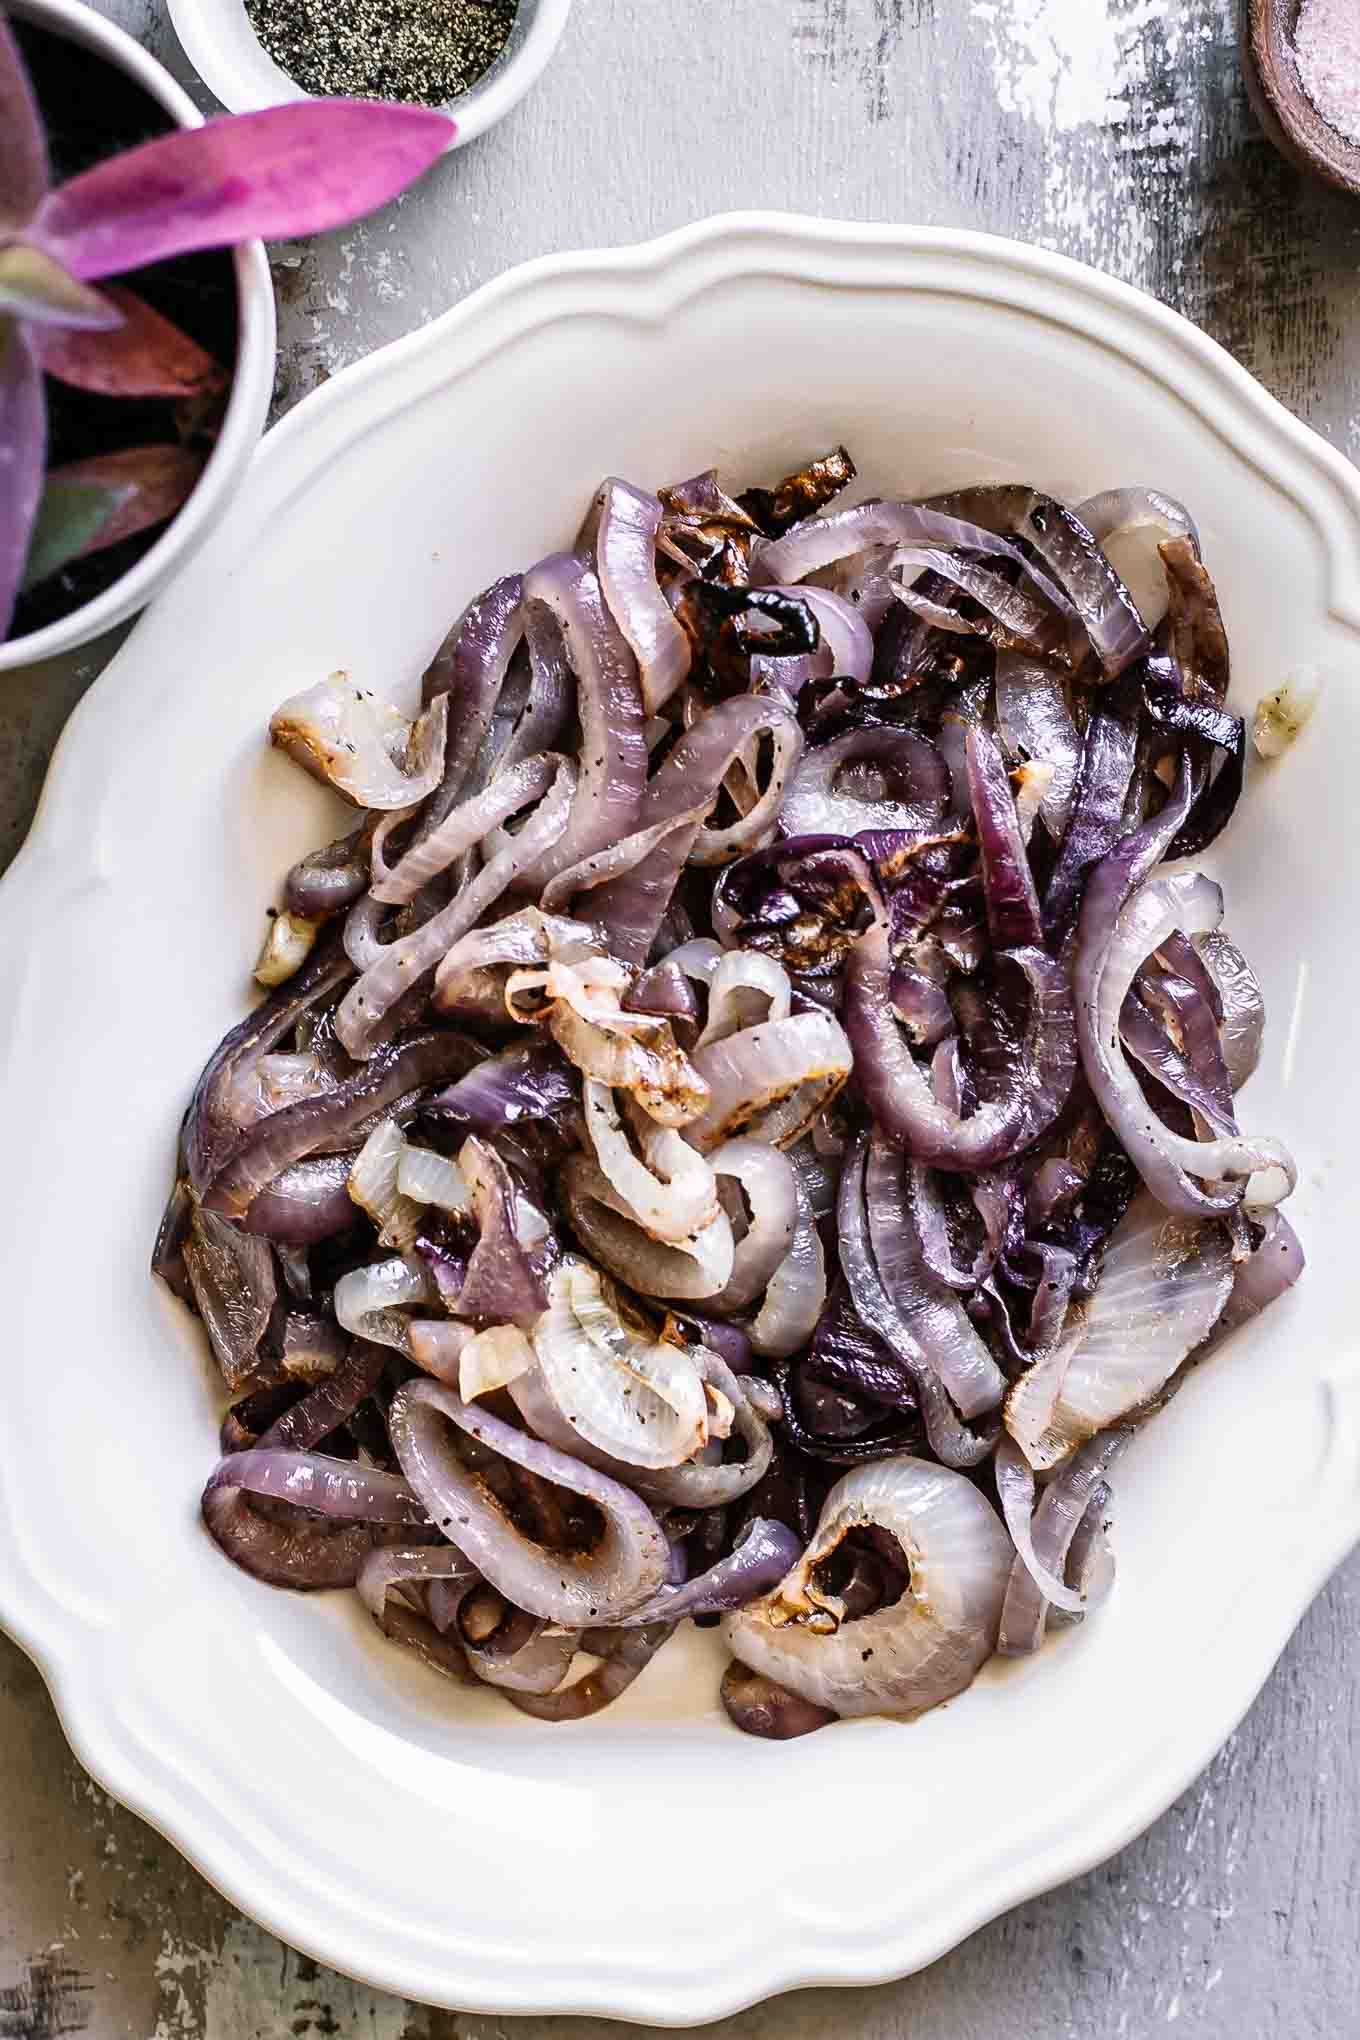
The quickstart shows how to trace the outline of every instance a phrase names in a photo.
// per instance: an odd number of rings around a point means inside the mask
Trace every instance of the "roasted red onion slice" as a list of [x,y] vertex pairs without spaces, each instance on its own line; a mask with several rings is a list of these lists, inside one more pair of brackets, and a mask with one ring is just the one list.
[[270,739],[324,784],[329,784],[360,807],[371,810],[399,809],[424,800],[438,785],[443,771],[448,706],[446,697],[438,698],[413,726],[387,701],[355,683],[346,672],[336,672],[315,686],[290,698],[276,711],[270,722]]
[[[935,1280],[954,1290],[970,1292],[989,1274],[1001,1241],[989,1225],[986,1239],[975,1255],[965,1262],[958,1259],[950,1229],[949,1216],[941,1190],[942,1177],[923,1162],[907,1162],[905,1188],[912,1221],[924,1266]],[[981,1197],[988,1212],[997,1194],[997,1184],[988,1178],[979,1178],[973,1187],[974,1197]]]
[[338,1324],[331,1317],[290,1310],[285,1320],[281,1343],[280,1363],[286,1375],[303,1382],[324,1380],[332,1377],[344,1359],[349,1343]]
[[1250,1320],[1294,1285],[1305,1269],[1304,1249],[1287,1218],[1277,1210],[1259,1214],[1263,1232],[1258,1245],[1236,1268],[1231,1292],[1213,1333],[1214,1339]]
[[227,1456],[211,1476],[204,1496],[224,1487],[287,1503],[328,1518],[403,1525],[425,1524],[426,1511],[412,1488],[398,1476],[318,1453],[263,1445]]
[[524,601],[530,611],[539,608],[551,615],[562,635],[568,660],[577,680],[577,712],[582,732],[579,778],[566,826],[547,844],[535,845],[533,859],[518,866],[523,885],[541,888],[553,876],[631,833],[639,824],[648,763],[636,661],[608,611],[597,578],[574,554],[557,554],[539,563],[524,578]]
[[489,831],[544,794],[553,780],[557,760],[550,755],[541,755],[521,762],[498,774],[485,789],[454,808],[439,826],[424,834],[391,866],[386,861],[387,823],[381,824],[374,834],[372,852],[373,879],[372,898],[385,905],[401,906],[414,900],[428,882],[449,867],[464,852],[480,844]]
[[839,833],[848,835],[871,829],[922,831],[938,823],[945,810],[947,780],[944,764],[935,748],[916,732],[895,728],[869,728],[852,731],[807,752],[789,784],[781,818],[787,834]]
[[1051,839],[1060,842],[1068,826],[1081,763],[1082,745],[1069,708],[1062,677],[1052,666],[1023,653],[1002,651],[997,655],[995,685],[999,736],[1010,757],[1048,764],[1053,771],[1041,798],[1039,812]]
[[445,639],[423,677],[423,698],[428,706],[441,694],[448,697],[449,731],[442,778],[424,819],[435,827],[452,808],[473,767],[489,729],[513,655],[523,635],[522,580],[518,574],[499,579],[468,605]]
[[543,1694],[510,1691],[507,1696],[518,1709],[541,1720],[557,1722],[584,1719],[602,1710],[627,1690],[673,1633],[674,1624],[660,1621],[634,1631],[604,1631],[586,1640],[608,1650],[601,1664],[568,1687]]
[[1265,1026],[1265,1008],[1259,982],[1248,960],[1220,929],[1202,936],[1195,945],[1216,986],[1222,1008],[1221,1045],[1233,1092],[1238,1091],[1253,1073],[1259,1061]]
[[[481,1410],[468,1408],[453,1391],[428,1380],[408,1383],[393,1400],[389,1421],[393,1445],[404,1471],[438,1527],[509,1601],[542,1619],[580,1629],[627,1614],[663,1584],[667,1569],[667,1543],[651,1512],[628,1489]],[[538,1544],[519,1528],[483,1475],[462,1459],[449,1433],[449,1425],[499,1457],[595,1505],[602,1519],[601,1533],[588,1551],[553,1551]]]
[[487,1058],[457,1081],[426,1100],[422,1110],[437,1121],[481,1133],[543,1120],[559,1123],[578,1108],[578,1096],[570,1065],[553,1043],[545,1041]]
[[[480,1681],[509,1693],[550,1694],[560,1685],[570,1666],[580,1640],[576,1633],[549,1627],[540,1620],[512,1607],[492,1589],[481,1585],[467,1595],[456,1612],[457,1631],[471,1670]],[[479,1633],[493,1620],[497,1625],[482,1638]]]
[[591,1256],[614,1277],[644,1295],[682,1301],[703,1301],[716,1297],[731,1279],[734,1261],[734,1245],[730,1223],[720,1208],[705,1226],[675,1244],[653,1239],[633,1220],[631,1204],[617,1192],[604,1172],[585,1155],[568,1156],[558,1182],[572,1227]]
[[286,910],[271,915],[266,934],[252,972],[255,982],[268,989],[283,984],[299,970],[314,946],[322,928],[322,917],[309,917]]
[[1134,1201],[1109,1242],[1093,1295],[1070,1311],[1062,1341],[1068,1356],[1050,1426],[1038,1440],[1019,1439],[1032,1465],[1041,1470],[1059,1463],[1078,1444],[1141,1409],[1163,1390],[1181,1364],[1208,1336],[1224,1310],[1235,1279],[1231,1249],[1225,1229],[1212,1220],[1173,1217],[1145,1193]]
[[[1246,755],[1245,720],[1218,707],[1210,678],[1193,683],[1187,671],[1168,659],[1150,658],[1143,669],[1144,714],[1148,722],[1170,739],[1188,739],[1187,754],[1198,761],[1195,777],[1196,798],[1167,853],[1170,857],[1197,856],[1215,840],[1233,816],[1243,785]],[[1216,772],[1212,770],[1213,746],[1221,753]]]
[[720,957],[710,979],[707,1018],[696,1045],[701,1048],[763,1022],[784,1020],[792,1009],[792,991],[787,972],[777,963],[757,951],[737,949]]
[[926,1263],[904,1180],[904,1158],[881,1138],[871,1141],[866,1178],[866,1202],[871,1243],[883,1288],[918,1348],[965,1418],[974,1418],[1000,1406],[1005,1390],[1004,1378],[955,1293],[933,1275]]
[[805,1012],[745,1029],[725,1039],[696,1050],[692,1063],[711,1093],[706,1109],[686,1126],[686,1137],[703,1153],[741,1132],[779,1147],[793,1145],[840,1090],[851,1070],[853,1057],[845,1033],[835,1019],[823,1012]]
[[1071,1612],[1081,1612],[1086,1605],[1081,1594],[1070,1591],[1062,1578],[1073,1538],[1104,1478],[1132,1434],[1118,1429],[1090,1441],[1046,1488],[1031,1525],[1024,1515],[1033,1494],[1032,1477],[1017,1454],[997,1470],[1017,1552],[1002,1611],[998,1648],[1003,1655],[1023,1655],[1036,1650],[1042,1641],[1050,1605]]
[[708,1158],[718,1182],[739,1183],[750,1218],[735,1247],[733,1272],[724,1288],[708,1302],[710,1310],[735,1313],[760,1297],[792,1247],[798,1220],[797,1178],[790,1160],[778,1149],[753,1139],[735,1139],[722,1143]]
[[679,1585],[665,1585],[642,1608],[619,1620],[622,1627],[634,1627],[657,1621],[675,1622],[687,1616],[725,1613],[741,1607],[774,1587],[789,1572],[801,1555],[801,1543],[786,1525],[757,1516],[746,1523],[730,1554],[703,1573]]
[[628,1326],[593,1268],[570,1257],[556,1270],[549,1285],[548,1306],[534,1329],[534,1346],[543,1382],[568,1425],[585,1443],[623,1465],[648,1470],[679,1466],[704,1446],[708,1437],[707,1407],[702,1376],[687,1350],[640,1334]]
[[356,1583],[360,1598],[379,1626],[384,1627],[390,1596],[408,1586],[436,1580],[457,1586],[472,1587],[479,1578],[475,1568],[452,1546],[420,1546],[405,1549],[388,1547],[374,1550],[366,1561]]
[[406,1589],[432,1593],[437,1586],[451,1589],[453,1607],[478,1580],[475,1570],[453,1547],[382,1548],[372,1551],[364,1561],[355,1583],[360,1597],[384,1635],[407,1646],[430,1667],[463,1682],[471,1677],[467,1657],[457,1638],[445,1634],[419,1610],[392,1598]]
[[486,1141],[470,1136],[459,1152],[459,1167],[470,1186],[479,1235],[456,1298],[444,1293],[445,1306],[462,1317],[513,1323],[527,1329],[546,1304],[546,1292],[532,1254],[519,1236],[516,1187],[504,1160]]
[[338,1079],[315,1053],[272,1052],[261,1056],[243,1070],[232,1094],[232,1113],[241,1130],[283,1107],[306,1098],[319,1096],[334,1088]]
[[[1086,1510],[1073,1534],[1067,1557],[1066,1576],[1073,1587],[1083,1595],[1088,1613],[1101,1604],[1112,1590],[1116,1571],[1115,1557],[1108,1537],[1112,1491],[1108,1483],[1102,1480],[1094,1485]],[[1079,1619],[1054,1610],[1050,1618],[1059,1625]]]
[[369,882],[368,831],[366,825],[301,859],[290,870],[284,882],[284,903],[288,910],[299,915],[320,918],[344,911],[362,896]]
[[624,1010],[662,1015],[669,1020],[682,1047],[692,1046],[700,1031],[700,1006],[689,975],[676,960],[674,951],[651,967],[622,998]]
[[712,1351],[689,1348],[691,1356],[705,1378],[727,1396],[733,1407],[733,1432],[744,1448],[744,1458],[710,1462],[702,1455],[676,1466],[645,1468],[618,1459],[584,1440],[549,1391],[540,1368],[518,1376],[510,1386],[511,1397],[528,1427],[546,1443],[625,1483],[653,1506],[704,1509],[725,1507],[756,1487],[770,1467],[774,1449],[767,1422],[752,1400],[754,1386],[748,1378],[738,1376]]
[[653,716],[689,675],[690,642],[657,584],[655,548],[664,513],[658,499],[617,478],[608,478],[597,497],[599,516],[595,547],[600,584],[614,618],[637,659],[645,714]]
[[332,1237],[354,1223],[356,1212],[348,1190],[353,1151],[311,1157],[282,1170],[253,1200],[243,1218],[244,1229],[278,1243],[305,1247]]
[[381,955],[347,993],[337,1012],[336,1031],[347,1052],[360,1059],[371,1055],[379,1026],[395,1003],[446,958],[451,948],[528,868],[546,847],[558,841],[567,827],[576,792],[576,775],[568,760],[558,758],[554,780],[539,805],[506,850],[500,851],[452,901],[421,926],[383,947]]
[[1199,556],[1198,541],[1182,533],[1166,540],[1158,547],[1168,586],[1169,603],[1168,634],[1172,658],[1185,697],[1207,703],[1223,704],[1230,684],[1230,662],[1227,638],[1214,585]]
[[1104,492],[1079,505],[1076,514],[1100,546],[1131,595],[1149,632],[1156,629],[1164,618],[1168,604],[1167,578],[1159,548],[1168,540],[1186,538],[1198,552],[1198,533],[1188,513],[1179,502],[1150,488],[1122,488]]
[[[1042,595],[1062,611],[1071,607],[1066,596],[1033,560],[997,532],[972,520],[968,511],[950,515],[953,499],[939,499],[938,503],[883,502],[867,503],[805,521],[780,540],[756,546],[752,564],[752,580],[764,585],[800,582],[810,573],[873,547],[927,545],[958,549],[1005,561],[1019,569]],[[971,493],[979,498],[990,497],[994,492],[982,490]]]
[[251,1128],[225,1166],[215,1176],[204,1200],[205,1208],[239,1218],[280,1174],[313,1153],[338,1150],[376,1115],[410,1092],[432,1082],[460,1075],[479,1058],[479,1050],[464,1037],[452,1032],[427,1031],[378,1052],[360,1073],[321,1096],[284,1108]]
[[380,1118],[352,1163],[348,1191],[354,1203],[363,1210],[377,1229],[380,1246],[405,1254],[412,1247],[421,1217],[421,1206],[398,1189],[399,1168],[407,1143],[395,1118]]
[[935,1096],[925,1071],[914,1062],[907,1039],[895,1019],[890,997],[891,965],[886,926],[879,920],[858,939],[851,954],[845,989],[845,1025],[855,1051],[857,1079],[882,1131],[915,1158],[946,1169],[973,1171],[991,1168],[1032,1144],[1058,1116],[1070,1094],[1076,1069],[1071,996],[1062,966],[1036,948],[1013,949],[997,959],[1019,969],[1030,989],[1022,1058],[1005,1092],[963,1118]]
[[819,511],[854,479],[858,470],[846,446],[840,445],[785,476],[772,491],[756,486],[743,492],[740,505],[751,513],[766,536],[777,536]]
[[675,1129],[657,1126],[639,1112],[633,1117],[640,1155],[630,1143],[612,1089],[587,1077],[582,1087],[586,1132],[599,1167],[636,1223],[653,1239],[675,1244],[692,1237],[718,1216],[718,1200],[713,1169]]
[[501,1027],[506,1021],[505,989],[515,969],[548,965],[558,961],[576,961],[594,954],[598,946],[593,931],[584,924],[531,907],[507,914],[456,939],[437,968],[431,1003],[438,1012],[477,1021],[487,1027]]
[[[1074,970],[1077,993],[1077,1036],[1088,1081],[1100,1105],[1150,1189],[1169,1210],[1189,1215],[1228,1208],[1241,1198],[1246,1179],[1256,1174],[1255,1202],[1276,1202],[1293,1188],[1296,1173],[1290,1157],[1277,1141],[1229,1135],[1196,1142],[1172,1131],[1155,1118],[1125,1058],[1120,1041],[1120,1015],[1131,984],[1146,958],[1177,929],[1193,937],[1214,931],[1223,913],[1220,888],[1197,874],[1148,881],[1129,899],[1112,930],[1099,920],[1099,896],[1089,890],[1081,921]],[[1237,1186],[1210,1198],[1196,1181]]]
[[301,1398],[272,1422],[256,1441],[261,1447],[280,1447],[306,1452],[328,1439],[358,1408],[379,1383],[386,1357],[380,1348],[360,1340],[349,1342],[334,1325],[330,1327],[343,1347],[337,1364]]
[[825,1307],[827,1292],[826,1262],[820,1234],[809,1196],[801,1176],[795,1183],[797,1214],[790,1248],[768,1281],[763,1300],[749,1327],[752,1347],[765,1358],[783,1358],[801,1349],[812,1339]]
[[[640,805],[636,858],[616,875],[610,867],[602,871],[605,882],[581,897],[581,906],[608,936],[610,949],[629,963],[643,962],[660,926],[678,877],[688,859],[701,864],[725,863],[770,834],[784,798],[787,778],[801,754],[803,739],[794,714],[783,701],[741,696],[713,707],[679,738],[661,766],[648,783]],[[764,736],[772,742],[772,760],[765,790],[741,819],[720,830],[705,827],[702,820],[716,802],[730,767]]]
[[1062,1338],[1060,1325],[1054,1335],[1038,1348],[1030,1365],[1013,1383],[1006,1397],[1004,1421],[1006,1430],[1031,1466],[1044,1466],[1064,1449],[1066,1443],[1054,1427],[1055,1414],[1074,1344]]
[[1045,926],[1051,938],[1064,934],[1078,905],[1088,871],[1118,843],[1125,830],[1125,806],[1137,755],[1137,716],[1125,687],[1106,696],[1094,710],[1086,727],[1067,831],[1046,893],[1044,905]]
[[1080,1592],[1067,1586],[1061,1576],[1051,1571],[1033,1545],[1032,1520],[1036,1504],[1036,1486],[1034,1470],[1012,1438],[1004,1436],[998,1444],[994,1462],[997,1490],[1003,1514],[1020,1562],[1047,1604],[1070,1613],[1084,1613],[1084,1598]]
[[[813,1703],[843,1716],[882,1713],[911,1717],[964,1690],[993,1650],[1012,1557],[1010,1541],[997,1515],[970,1481],[945,1469],[904,1455],[847,1473],[828,1494],[813,1542],[780,1588],[724,1620],[724,1638],[737,1659]],[[837,1592],[836,1566],[866,1533],[906,1577],[896,1596],[858,1619]]]
[[202,1509],[205,1526],[223,1553],[237,1566],[268,1584],[302,1590],[316,1590],[353,1586],[373,1543],[372,1529],[364,1523],[329,1523],[301,1514],[292,1522],[271,1521],[253,1510],[239,1490],[220,1485],[204,1495]]
[[802,585],[786,587],[775,591],[806,601],[819,628],[822,650],[825,655],[827,676],[848,677],[862,683],[868,680],[872,670],[874,646],[873,637],[860,611],[851,600],[829,589]]
[[1042,945],[1043,936],[1037,892],[1006,771],[996,741],[981,727],[971,727],[966,736],[966,761],[971,809],[977,826],[983,886],[990,932],[996,951]]
[[1008,537],[1023,540],[1043,564],[1060,592],[1059,598],[1078,615],[1106,678],[1113,679],[1149,648],[1148,633],[1138,608],[1107,556],[1077,514],[1053,498],[1021,485],[1006,484],[969,489],[931,500],[930,508],[971,521]]
[[744,1732],[770,1741],[792,1740],[831,1724],[838,1718],[831,1709],[815,1706],[773,1681],[733,1659],[724,1674],[720,1689],[722,1704],[733,1724]]
[[184,1268],[216,1359],[229,1388],[236,1389],[250,1375],[278,1293],[272,1252],[265,1241],[247,1235],[211,1210],[195,1209],[182,1250]]
[[[425,1513],[413,1491],[394,1475],[357,1468],[353,1463],[310,1452],[264,1447],[229,1454],[212,1474],[202,1497],[203,1522],[226,1555],[244,1570],[273,1585],[310,1589],[353,1585],[372,1544],[374,1523],[425,1525]],[[299,1509],[268,1517],[255,1511],[246,1497],[250,1492]]]
[[449,1386],[462,1389],[461,1364],[464,1353],[477,1336],[471,1325],[439,1319],[412,1318],[407,1324],[406,1337],[410,1358],[425,1372]]
[[846,1162],[838,1201],[838,1241],[841,1263],[858,1318],[884,1349],[887,1365],[875,1355],[872,1373],[864,1364],[851,1386],[869,1385],[876,1398],[897,1408],[919,1406],[931,1449],[944,1464],[959,1469],[979,1464],[991,1452],[995,1433],[972,1434],[963,1424],[933,1367],[929,1364],[885,1287],[873,1255],[866,1203],[865,1174],[870,1140],[861,1135]]
[[550,909],[566,909],[581,895],[580,911],[588,911],[595,904],[595,924],[601,940],[614,942],[615,947],[628,946],[631,958],[645,952],[646,943],[625,943],[614,937],[609,910],[591,902],[588,895],[642,870],[650,896],[652,876],[664,872],[667,883],[656,888],[657,901],[663,905],[691,853],[707,804],[693,801],[693,789],[685,789],[685,798],[693,804],[644,827],[573,864],[553,878],[542,891],[543,904]]
[[194,1193],[202,1197],[224,1159],[242,1140],[242,1101],[258,1094],[257,1078],[260,1062],[278,1048],[305,1013],[332,994],[353,972],[340,946],[333,941],[312,953],[302,970],[268,998],[226,1035],[202,1070],[185,1116],[182,1141],[186,1170]]
[[435,1302],[437,1293],[432,1280],[413,1259],[396,1256],[349,1272],[336,1283],[332,1304],[341,1327],[355,1336],[409,1354],[409,1327],[402,1310],[417,1304]]
[[[1197,1133],[1204,1137],[1237,1134],[1238,1128],[1232,1107],[1231,1092],[1215,1026],[1189,985],[1174,978],[1158,979],[1145,967],[1125,1002],[1121,1015],[1121,1044],[1166,1091],[1191,1109]],[[1187,1040],[1187,1029],[1198,1021],[1196,1041]],[[1184,1052],[1175,1045],[1177,1035],[1184,1042]]]

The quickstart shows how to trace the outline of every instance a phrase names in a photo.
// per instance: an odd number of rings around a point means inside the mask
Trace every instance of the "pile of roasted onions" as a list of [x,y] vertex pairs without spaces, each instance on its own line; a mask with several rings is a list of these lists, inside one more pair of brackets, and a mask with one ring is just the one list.
[[1302,1251],[1277,1207],[1295,1172],[1279,1143],[1240,1131],[1234,1097],[1258,1060],[1264,1009],[1252,968],[1223,931],[1220,887],[1185,866],[1229,821],[1243,782],[1244,725],[1227,707],[1228,643],[1193,523],[1180,505],[1142,488],[1068,505],[1015,484],[827,511],[855,470],[841,449],[769,489],[730,498],[711,472],[653,494],[611,478],[574,545],[479,595],[433,658],[414,722],[344,672],[294,695],[273,717],[272,740],[354,806],[354,829],[292,869],[255,973],[271,993],[213,1052],[190,1102],[154,1269],[201,1318],[233,1398],[202,1514],[220,1549],[257,1578],[288,1588],[354,1587],[383,1631],[453,1677],[486,1683],[541,1720],[581,1719],[622,1693],[684,1618],[721,1624],[732,1657],[722,1697],[738,1726],[783,1738],[856,1713],[916,1714],[961,1691],[993,1652],[1026,1654],[1109,1592],[1111,1468],[1134,1428],[1172,1393],[1189,1361],[1297,1279]]

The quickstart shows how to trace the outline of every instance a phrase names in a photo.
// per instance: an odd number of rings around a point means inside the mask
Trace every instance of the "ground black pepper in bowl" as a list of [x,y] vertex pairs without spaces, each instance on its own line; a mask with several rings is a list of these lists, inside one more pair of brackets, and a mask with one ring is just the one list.
[[308,94],[368,97],[440,106],[466,92],[496,60],[508,39],[515,20],[518,0],[339,0],[246,0],[247,16],[264,50]]

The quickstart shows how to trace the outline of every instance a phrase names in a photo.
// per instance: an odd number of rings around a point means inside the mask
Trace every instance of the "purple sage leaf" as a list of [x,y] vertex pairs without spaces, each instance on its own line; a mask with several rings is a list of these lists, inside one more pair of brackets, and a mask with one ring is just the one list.
[[[69,463],[49,471],[34,537],[35,552],[47,501],[55,496],[59,507],[69,505],[74,521],[82,494],[95,489],[110,500],[109,513],[90,529],[70,557],[103,549],[169,520],[188,498],[205,465],[202,455],[177,444],[158,443],[101,454]],[[25,585],[39,579],[31,556]],[[56,571],[66,560],[58,558],[46,571]]]
[[30,535],[42,487],[46,448],[46,417],[41,366],[23,328],[15,321],[0,320],[0,640],[7,634],[27,555]]
[[118,327],[122,315],[106,296],[73,277],[46,252],[21,240],[0,247],[0,315],[13,315],[39,325],[87,330],[107,330]]
[[46,483],[32,531],[21,589],[26,592],[83,554],[98,548],[99,534],[134,493],[131,483],[117,489],[50,476]]
[[446,147],[455,127],[442,113],[413,106],[346,100],[311,100],[213,121],[142,144],[79,175],[42,201],[31,236],[76,276],[87,279],[117,274],[178,254],[260,238],[295,238],[350,222],[391,199],[419,176]]
[[0,235],[24,227],[48,190],[49,176],[45,136],[34,96],[11,27],[0,11]]
[[44,372],[69,385],[98,394],[123,397],[162,396],[177,400],[219,393],[227,387],[227,373],[197,342],[134,293],[119,285],[111,285],[103,292],[123,316],[123,325],[107,332],[84,332],[52,328],[38,336]]

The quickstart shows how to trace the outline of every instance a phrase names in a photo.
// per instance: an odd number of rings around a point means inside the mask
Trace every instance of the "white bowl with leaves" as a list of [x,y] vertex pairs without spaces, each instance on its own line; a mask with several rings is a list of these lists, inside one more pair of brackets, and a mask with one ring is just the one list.
[[[207,534],[235,490],[264,427],[272,387],[275,346],[275,317],[272,285],[263,243],[251,240],[232,254],[237,303],[236,355],[230,389],[215,446],[190,497],[150,549],[107,588],[65,615],[0,641],[0,672],[72,650],[128,618],[148,601]],[[163,66],[122,30],[74,0],[13,0],[12,17],[92,54],[140,87],[177,129],[200,127],[203,116]]]
[[272,385],[276,318],[263,238],[302,235],[354,220],[397,194],[445,150],[452,124],[432,109],[317,101],[208,124],[168,73],[127,35],[73,0],[15,0],[12,22],[0,15],[0,542],[0,672],[64,652],[97,636],[141,608],[205,537],[235,491],[264,426]]

